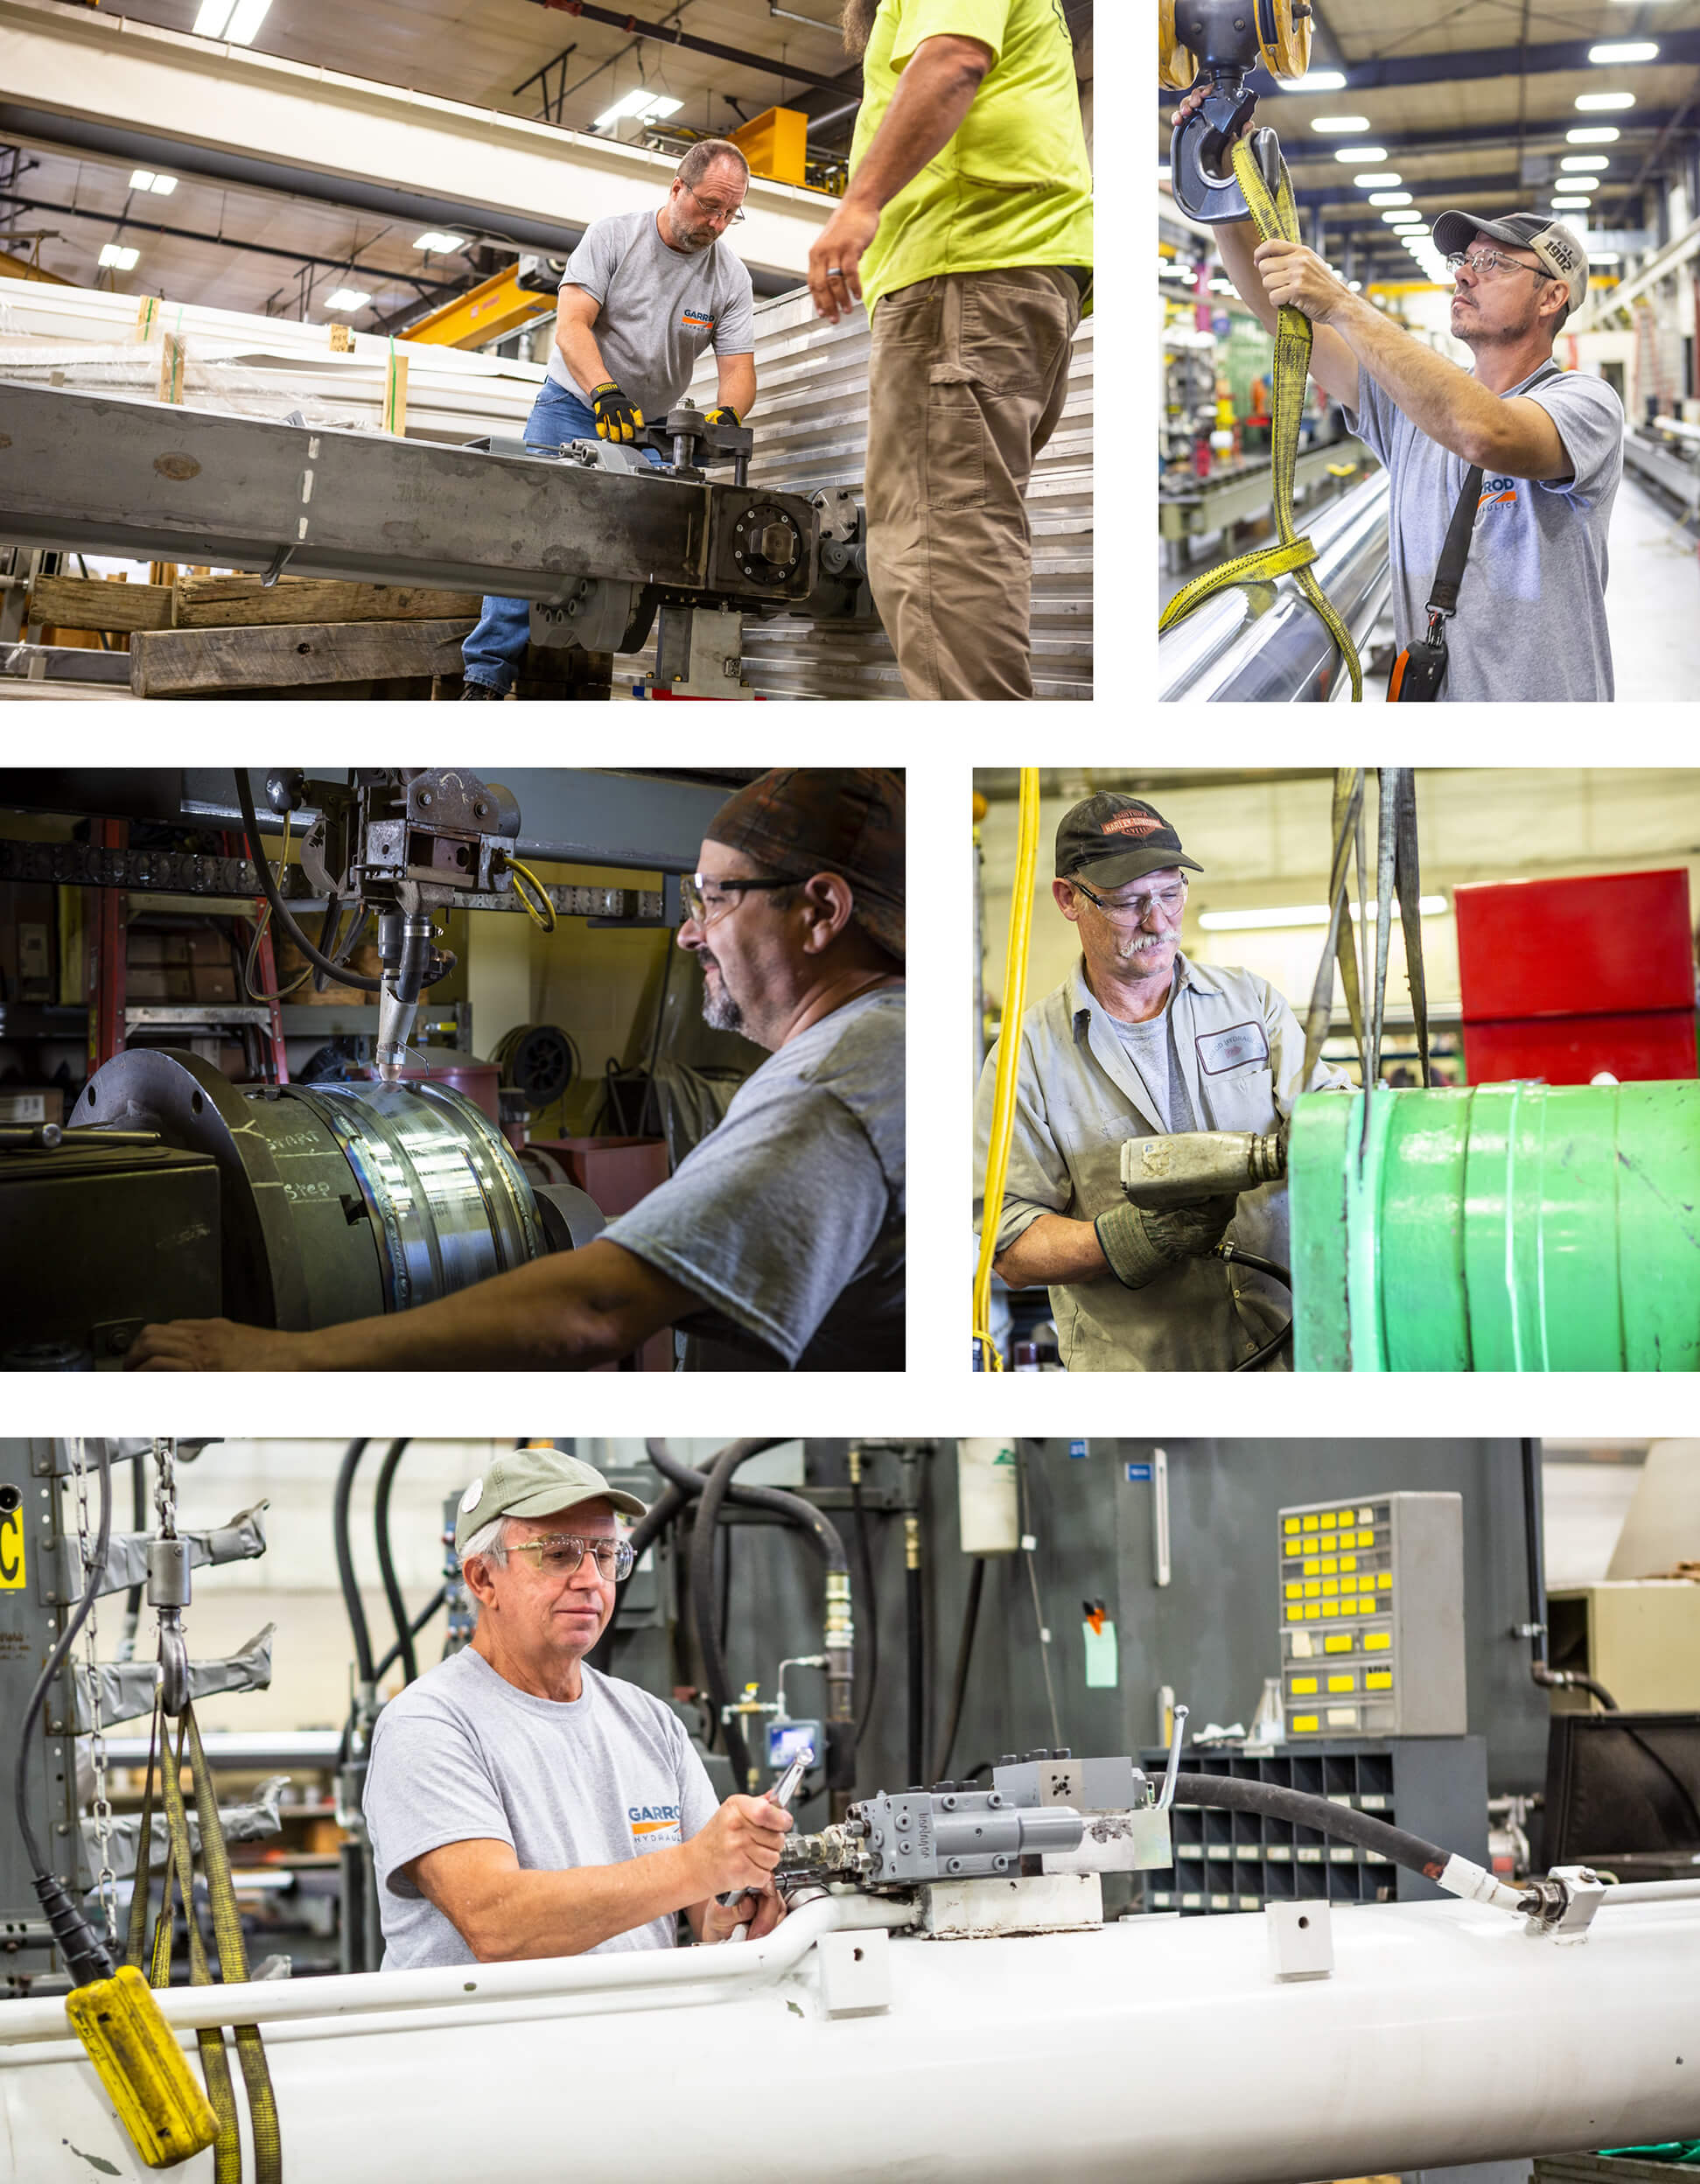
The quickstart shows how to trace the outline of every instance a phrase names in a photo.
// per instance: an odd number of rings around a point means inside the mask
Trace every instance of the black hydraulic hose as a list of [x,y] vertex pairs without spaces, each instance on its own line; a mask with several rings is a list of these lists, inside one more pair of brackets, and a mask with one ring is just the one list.
[[[445,1581],[407,1628],[409,1640],[416,1637],[448,1598],[448,1586]],[[374,1681],[380,1681],[401,1656],[400,1638],[377,1663],[374,1671]]]
[[966,1692],[987,1565],[986,1557],[974,1558],[959,1639],[948,1719],[929,1781],[935,1783],[947,1780],[959,1728]]
[[879,1671],[878,1607],[871,1542],[858,1463],[853,1474],[851,1489],[857,1561],[855,1611],[864,1667],[864,1690],[856,1726],[857,1746],[865,1736],[876,1701]]
[[[716,1630],[713,1575],[713,1543],[721,1509],[736,1469],[757,1454],[783,1442],[771,1438],[735,1442],[716,1456],[702,1488],[692,1530],[690,1585],[693,1614],[710,1698],[717,1719],[731,1703],[730,1680]],[[824,1515],[801,1498],[773,1488],[745,1489],[758,1504],[788,1516],[820,1553],[829,1577],[836,1574],[848,1588],[848,1560],[841,1536]],[[724,1722],[724,1744],[736,1776],[747,1783],[750,1774],[748,1747],[735,1719]],[[829,1670],[829,1682],[836,1682],[836,1671]]]
[[1177,1777],[1173,1802],[1178,1805],[1251,1812],[1312,1828],[1319,1832],[1382,1854],[1392,1863],[1437,1883],[1453,1858],[1450,1852],[1374,1816],[1337,1804],[1326,1798],[1261,1782],[1181,1772]]
[[925,1676],[922,1573],[918,1563],[912,1563],[906,1568],[906,1624],[907,1683],[907,1779],[911,1787],[925,1787]]
[[405,1437],[393,1441],[384,1457],[374,1490],[374,1515],[376,1550],[383,1587],[396,1633],[396,1650],[389,1658],[400,1656],[406,1684],[416,1679],[418,1670],[405,1602],[394,1565],[389,1524],[389,1502],[395,1473],[410,1441]]
[[367,1443],[364,1438],[352,1441],[345,1453],[338,1474],[333,1501],[333,1542],[339,1580],[353,1639],[359,1682],[368,1688],[376,1683],[368,1628],[353,1572],[349,1516],[354,1475]]
[[1555,1671],[1550,1665],[1547,1596],[1545,1581],[1543,1516],[1543,1497],[1540,1474],[1541,1445],[1537,1438],[1524,1438],[1521,1443],[1527,1577],[1528,1580],[1532,1681],[1543,1689],[1577,1688],[1589,1691],[1607,1712],[1620,1711],[1613,1697],[1595,1678],[1578,1671]]
[[14,1779],[15,1816],[37,1894],[76,1985],[112,1975],[110,1958],[66,1886],[52,1873],[37,1838],[29,1810],[26,1786],[28,1761],[38,1718],[52,1679],[59,1674],[94,1603],[104,1574],[110,1542],[113,1501],[109,1452],[103,1438],[91,1444],[101,1482],[101,1511],[97,1535],[86,1572],[82,1597],[43,1665],[26,1703],[19,1738]]
[[[146,1458],[138,1452],[132,1463],[132,1521],[137,1534],[147,1532],[149,1521]],[[127,1594],[124,1628],[127,1642],[132,1648],[139,1623],[145,1594],[144,1578],[130,1587]]]
[[262,844],[253,796],[246,769],[239,766],[234,771],[238,803],[246,833],[249,856],[255,864],[276,923],[287,934],[307,962],[347,985],[374,992],[381,991],[381,981],[339,965],[308,938],[283,900]]
[[[1242,1264],[1278,1282],[1291,1292],[1292,1284],[1291,1269],[1262,1255],[1245,1250],[1236,1243],[1227,1242],[1218,1246],[1214,1255],[1227,1264]],[[1233,1368],[1236,1373],[1256,1370],[1277,1354],[1293,1337],[1294,1324],[1291,1318],[1281,1328],[1247,1358]]]

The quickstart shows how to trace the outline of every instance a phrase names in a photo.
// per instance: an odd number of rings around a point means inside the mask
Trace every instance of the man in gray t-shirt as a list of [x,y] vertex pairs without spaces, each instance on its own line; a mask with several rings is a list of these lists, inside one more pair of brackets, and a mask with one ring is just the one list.
[[493,1277],[416,1309],[299,1333],[262,1330],[222,1321],[178,1322],[163,1350],[173,1369],[587,1369],[624,1360],[659,1331],[677,1326],[689,1337],[688,1367],[710,1369],[901,1370],[905,1361],[905,781],[901,771],[876,768],[781,768],[759,776],[722,806],[707,827],[697,872],[681,880],[685,916],[677,942],[703,965],[703,1017],[712,1027],[738,1032],[771,1056],[737,1092],[718,1127],[651,1194],[591,1242]]
[[457,1554],[480,1613],[471,1646],[423,1674],[378,1716],[362,1799],[380,1894],[387,1970],[672,1947],[681,1910],[701,1942],[724,1942],[742,1923],[758,1938],[784,1914],[770,1882],[790,1820],[783,1809],[743,1795],[719,1803],[680,1720],[659,1700],[584,1663],[612,1614],[618,1578],[631,1561],[615,1512],[642,1517],[645,1507],[587,1465],[549,1445],[500,1453],[462,1494],[454,1532]]
[[[528,444],[552,450],[581,438],[631,444],[646,423],[660,423],[681,397],[703,351],[713,346],[719,384],[710,418],[735,424],[747,417],[756,393],[752,287],[749,273],[724,236],[738,220],[750,177],[744,154],[729,141],[709,138],[690,148],[661,206],[592,221],[568,262],[560,290],[555,346],[524,435]],[[525,600],[491,596],[463,647],[463,699],[506,698],[525,658],[530,613]]]
[[[1534,212],[1493,218],[1448,211],[1434,223],[1432,249],[1452,270],[1450,333],[1473,353],[1473,370],[1461,369],[1347,285],[1313,250],[1280,239],[1261,242],[1249,221],[1211,230],[1233,285],[1272,335],[1284,306],[1297,309],[1313,324],[1311,379],[1347,413],[1347,421],[1390,471],[1395,629],[1400,652],[1425,640],[1441,546],[1472,470],[1484,473],[1455,617],[1445,625],[1450,665],[1437,696],[1444,702],[1610,701],[1615,690],[1605,603],[1609,520],[1622,472],[1623,409],[1605,379],[1553,368],[1554,342],[1586,295],[1590,266],[1582,237],[1557,218]],[[1195,112],[1206,86],[1182,101],[1177,117]]]

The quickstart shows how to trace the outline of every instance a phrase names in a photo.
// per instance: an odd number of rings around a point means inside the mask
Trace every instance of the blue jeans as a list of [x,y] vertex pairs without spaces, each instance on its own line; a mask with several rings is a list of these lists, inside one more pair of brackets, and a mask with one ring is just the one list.
[[[525,599],[490,596],[484,598],[480,619],[462,645],[465,678],[507,694],[511,691],[528,640],[528,602]],[[526,442],[552,451],[564,442],[597,438],[595,413],[577,394],[550,378],[540,390],[525,427]],[[654,450],[641,450],[652,466],[659,466],[661,458]]]

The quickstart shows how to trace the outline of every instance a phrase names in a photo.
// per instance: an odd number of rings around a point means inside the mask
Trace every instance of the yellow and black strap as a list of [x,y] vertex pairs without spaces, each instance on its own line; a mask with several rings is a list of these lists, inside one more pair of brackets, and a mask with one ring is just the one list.
[[[1279,311],[1275,354],[1272,452],[1273,509],[1278,542],[1239,556],[1195,579],[1173,598],[1160,620],[1160,632],[1176,626],[1207,599],[1228,586],[1291,574],[1302,593],[1326,625],[1350,676],[1354,703],[1363,700],[1362,668],[1351,633],[1311,570],[1317,553],[1309,538],[1298,536],[1295,520],[1295,474],[1306,385],[1314,338],[1312,322],[1294,306]],[[1300,241],[1292,183],[1285,161],[1278,156],[1278,188],[1272,195],[1249,141],[1242,138],[1234,147],[1234,169],[1262,240]]]

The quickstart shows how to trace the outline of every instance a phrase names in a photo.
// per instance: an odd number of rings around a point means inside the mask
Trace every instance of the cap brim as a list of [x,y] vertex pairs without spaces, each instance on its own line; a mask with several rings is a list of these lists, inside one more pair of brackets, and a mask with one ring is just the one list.
[[1154,872],[1180,868],[1201,872],[1204,868],[1187,856],[1161,848],[1131,850],[1105,857],[1081,860],[1059,877],[1066,879],[1082,878],[1091,885],[1115,887],[1144,877]]
[[1482,234],[1515,248],[1529,249],[1529,240],[1505,222],[1497,222],[1458,211],[1447,211],[1436,219],[1431,232],[1435,244],[1443,257],[1465,250],[1474,235]]
[[[576,1492],[556,1485],[519,1500],[499,1513],[504,1516],[535,1520],[595,1500],[605,1501],[617,1510],[638,1519],[647,1515],[647,1506],[631,1494],[608,1486],[588,1488]],[[493,1521],[493,1511],[481,1521]]]

